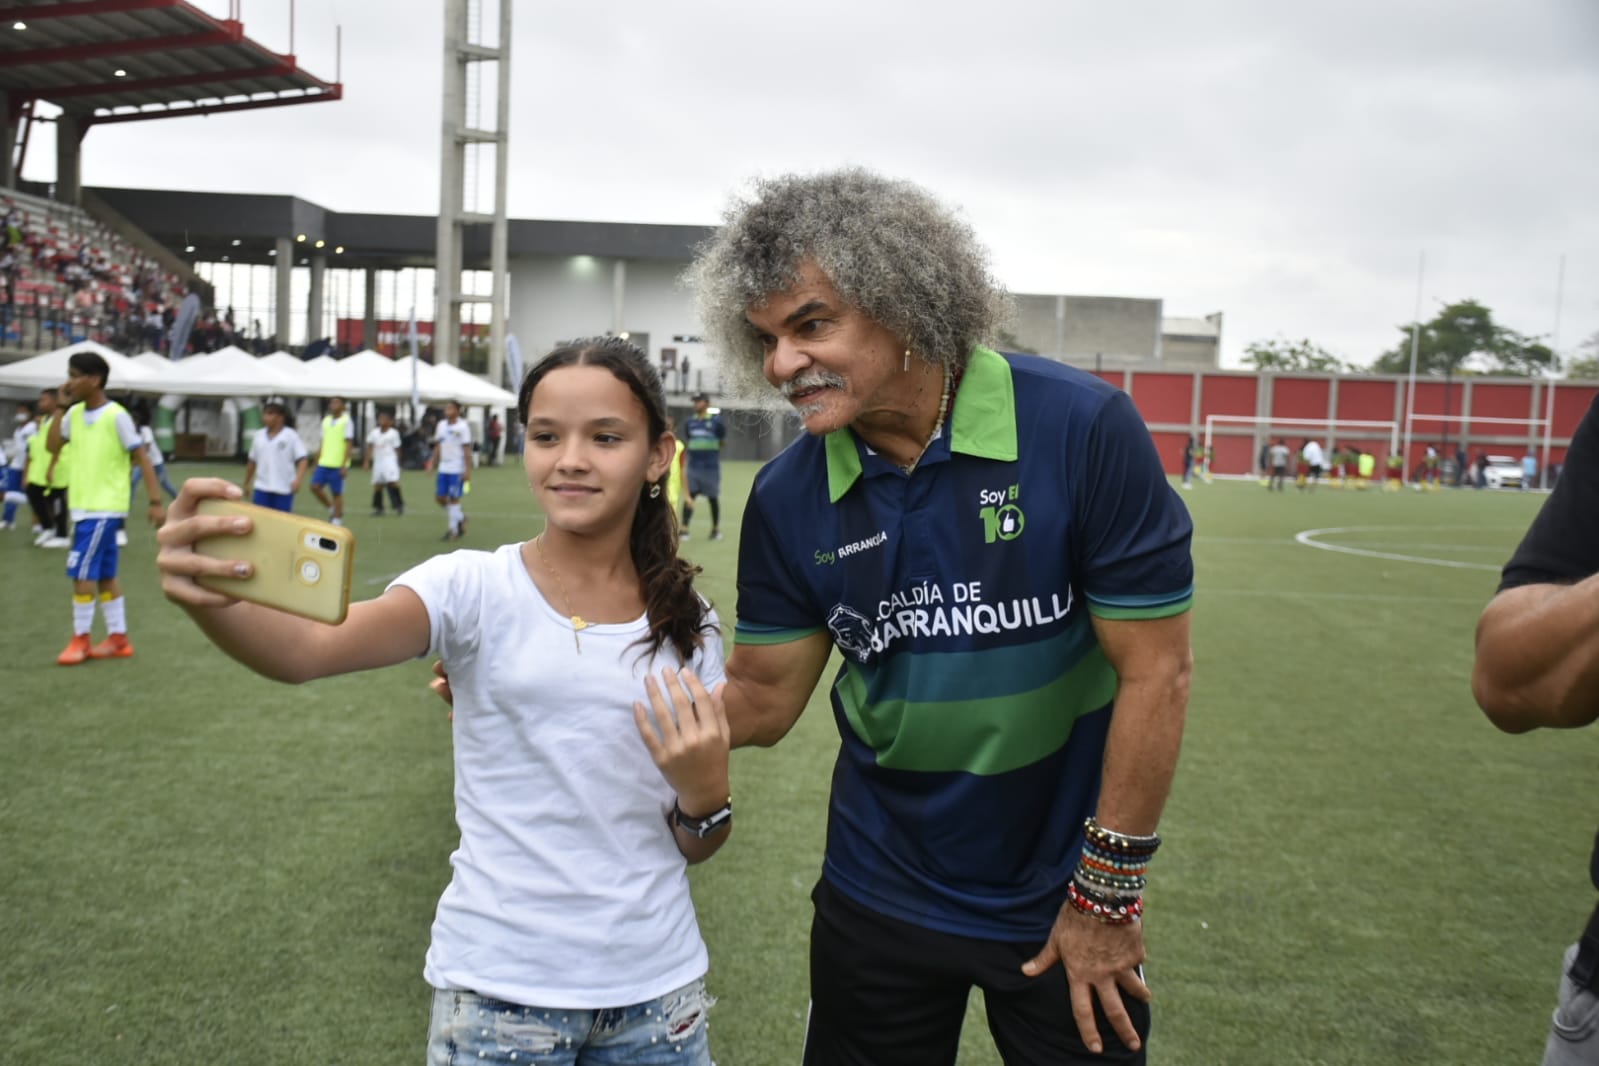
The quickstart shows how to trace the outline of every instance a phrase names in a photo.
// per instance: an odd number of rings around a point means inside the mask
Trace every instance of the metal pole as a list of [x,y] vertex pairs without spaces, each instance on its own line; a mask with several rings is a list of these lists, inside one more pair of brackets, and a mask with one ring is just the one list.
[[[1548,471],[1552,441],[1552,436],[1555,384],[1553,380],[1546,380],[1546,388],[1548,392],[1545,415],[1545,429],[1540,468],[1540,486],[1546,489],[1550,486]],[[1563,290],[1565,267],[1565,254],[1561,253],[1558,264],[1554,324],[1550,346],[1557,359],[1563,304]]]
[[490,344],[487,370],[489,379],[496,386],[502,386],[508,315],[508,228],[507,205],[511,60],[512,0],[500,0],[497,75],[494,218],[491,234],[491,283]]
[[1442,454],[1446,454],[1449,440],[1450,424],[1449,420],[1452,382],[1452,364],[1446,364],[1444,402],[1443,413],[1444,417],[1442,433],[1442,443],[1440,449],[1440,461]]
[[440,210],[436,235],[436,290],[433,339],[433,362],[441,365],[458,363],[460,271],[459,236],[464,171],[465,73],[468,13],[466,0],[445,0],[442,101]]
[[1412,445],[1413,425],[1419,344],[1419,332],[1425,262],[1425,254],[1423,250],[1419,255],[1415,308],[1412,327],[1411,350],[1402,457],[1403,483],[1410,482],[1408,460]]

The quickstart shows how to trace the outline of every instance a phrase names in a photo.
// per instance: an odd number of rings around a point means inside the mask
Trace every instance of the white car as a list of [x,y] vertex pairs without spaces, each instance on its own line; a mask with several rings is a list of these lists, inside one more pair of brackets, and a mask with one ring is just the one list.
[[1520,462],[1512,457],[1501,455],[1486,455],[1487,465],[1483,473],[1485,486],[1492,489],[1503,488],[1520,488],[1523,476]]

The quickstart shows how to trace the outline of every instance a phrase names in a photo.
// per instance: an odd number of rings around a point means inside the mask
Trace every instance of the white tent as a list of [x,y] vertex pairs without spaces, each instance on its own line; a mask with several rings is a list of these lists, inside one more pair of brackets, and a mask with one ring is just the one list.
[[[517,400],[516,395],[492,385],[480,378],[449,365],[433,365],[423,362],[416,365],[420,397],[426,402],[437,403],[453,399],[466,406],[515,407]],[[407,384],[406,396],[408,397],[412,357],[394,361],[401,369]]]
[[327,396],[339,395],[351,400],[378,400],[397,401],[408,400],[411,395],[409,369],[403,369],[392,359],[376,351],[364,350],[334,362],[319,382],[319,390],[309,395]]
[[280,350],[260,357],[261,364],[276,370],[281,374],[291,378],[296,378],[304,373],[304,362],[296,357],[284,351]]
[[433,384],[446,393],[439,398],[455,398],[464,404],[497,407],[514,407],[518,403],[516,394],[495,386],[483,379],[450,365],[435,365],[431,367]]
[[133,362],[158,375],[163,375],[175,364],[165,356],[153,351],[147,351],[131,357]]
[[159,384],[159,376],[131,359],[93,341],[84,341],[10,364],[0,365],[0,387],[42,389],[63,384],[67,380],[68,361],[73,354],[82,351],[94,352],[106,360],[109,368],[108,388],[113,392],[125,391],[147,393],[168,391]]
[[169,366],[169,370],[159,379],[164,392],[197,397],[259,397],[284,394],[294,391],[296,382],[276,368],[232,345],[214,352],[190,357]]

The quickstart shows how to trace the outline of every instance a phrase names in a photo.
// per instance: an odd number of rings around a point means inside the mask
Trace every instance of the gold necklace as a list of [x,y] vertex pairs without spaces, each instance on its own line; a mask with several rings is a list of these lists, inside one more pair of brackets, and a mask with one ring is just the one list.
[[943,427],[949,406],[952,384],[952,376],[947,366],[944,371],[943,385],[940,399],[937,419],[930,435],[917,456],[908,464],[901,466],[902,471],[908,475],[913,472],[928,449],[938,437]]
[[570,599],[561,576],[550,565],[541,546],[542,534],[534,539],[535,548],[544,567],[556,581],[574,630],[574,642],[577,652],[581,655],[581,646],[578,634],[582,630],[587,628],[590,624],[573,611]]

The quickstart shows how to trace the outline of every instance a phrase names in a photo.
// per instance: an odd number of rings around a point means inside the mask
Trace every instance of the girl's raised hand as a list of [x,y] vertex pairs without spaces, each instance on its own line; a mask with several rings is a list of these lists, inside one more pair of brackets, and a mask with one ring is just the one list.
[[654,677],[645,678],[650,706],[634,701],[635,719],[639,732],[664,778],[677,794],[679,807],[689,816],[699,817],[713,813],[725,805],[730,795],[729,764],[730,734],[722,698],[723,684],[708,691],[690,669],[678,670],[663,669],[659,685]]
[[195,541],[219,535],[241,535],[249,531],[251,523],[249,518],[198,514],[196,509],[199,501],[206,498],[239,499],[243,492],[227,480],[214,478],[192,478],[185,481],[178,495],[167,511],[166,518],[157,535],[159,547],[157,562],[163,592],[167,598],[183,606],[218,607],[231,605],[238,600],[199,585],[193,578],[203,574],[236,577],[248,577],[250,568],[248,563],[217,559],[195,553]]

